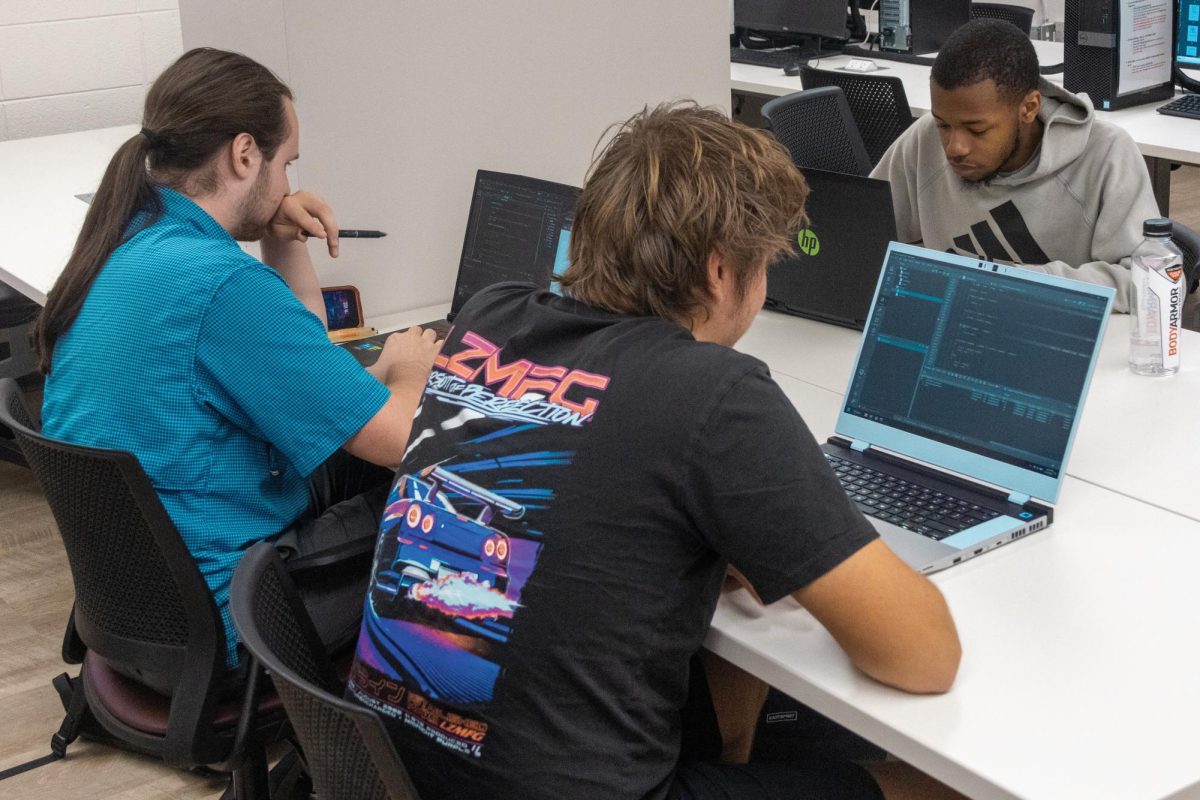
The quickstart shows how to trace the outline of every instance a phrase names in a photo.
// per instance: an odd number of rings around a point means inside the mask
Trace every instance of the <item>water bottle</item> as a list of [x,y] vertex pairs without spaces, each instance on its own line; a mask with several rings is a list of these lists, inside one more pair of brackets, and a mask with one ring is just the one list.
[[1180,364],[1179,346],[1184,294],[1184,283],[1181,251],[1171,240],[1172,222],[1165,218],[1151,218],[1143,223],[1144,238],[1132,254],[1131,334],[1129,360],[1130,369],[1138,375],[1165,376],[1176,374]]

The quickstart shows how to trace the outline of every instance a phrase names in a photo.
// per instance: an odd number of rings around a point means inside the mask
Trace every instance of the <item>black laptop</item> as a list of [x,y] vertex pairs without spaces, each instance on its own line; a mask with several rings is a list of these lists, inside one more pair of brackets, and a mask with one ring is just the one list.
[[769,269],[766,308],[860,330],[864,327],[888,245],[896,234],[890,185],[887,181],[805,168],[803,172],[811,191],[806,207],[810,222],[808,227],[799,231],[793,242],[793,253],[775,264]]
[[[481,170],[477,173],[451,308],[446,318],[425,323],[421,327],[434,328],[443,339],[458,312],[477,291],[499,282],[519,281],[550,287],[554,276],[565,270],[571,228],[579,189],[568,185],[517,175]],[[364,365],[374,364],[385,341],[391,333],[342,343]]]

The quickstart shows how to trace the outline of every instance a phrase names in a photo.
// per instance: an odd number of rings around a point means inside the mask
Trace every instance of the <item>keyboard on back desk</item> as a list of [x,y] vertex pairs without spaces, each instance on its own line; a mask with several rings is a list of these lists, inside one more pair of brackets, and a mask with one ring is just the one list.
[[943,539],[959,531],[996,517],[999,513],[937,491],[826,453],[826,457],[846,492],[863,513],[937,540]]
[[787,65],[798,60],[799,56],[799,48],[794,48],[778,50],[759,50],[736,47],[730,47],[730,61],[734,63],[741,63],[758,66],[777,68],[781,69]]
[[1157,108],[1158,113],[1194,119],[1200,119],[1200,94],[1185,94]]

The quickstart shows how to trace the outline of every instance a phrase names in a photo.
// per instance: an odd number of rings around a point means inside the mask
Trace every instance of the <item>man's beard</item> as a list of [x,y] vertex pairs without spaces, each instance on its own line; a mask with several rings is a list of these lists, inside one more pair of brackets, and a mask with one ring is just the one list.
[[238,207],[235,226],[231,234],[236,241],[260,241],[266,234],[276,209],[266,209],[269,184],[266,162],[263,163],[253,185]]
[[985,188],[989,186],[991,181],[999,174],[1004,165],[1010,161],[1020,148],[1021,142],[1021,130],[1019,124],[1015,131],[1012,145],[1006,155],[1001,160],[997,168],[983,177],[976,179],[970,179],[959,176],[965,188],[973,190]]

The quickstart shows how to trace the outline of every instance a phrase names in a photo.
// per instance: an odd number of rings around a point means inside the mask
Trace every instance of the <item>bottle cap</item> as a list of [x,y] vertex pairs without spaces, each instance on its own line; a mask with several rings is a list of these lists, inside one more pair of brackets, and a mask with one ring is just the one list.
[[1167,218],[1160,217],[1145,220],[1143,224],[1143,236],[1170,236],[1173,232],[1173,224],[1171,220]]

